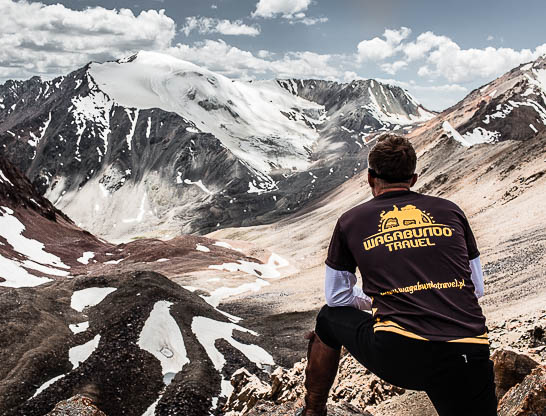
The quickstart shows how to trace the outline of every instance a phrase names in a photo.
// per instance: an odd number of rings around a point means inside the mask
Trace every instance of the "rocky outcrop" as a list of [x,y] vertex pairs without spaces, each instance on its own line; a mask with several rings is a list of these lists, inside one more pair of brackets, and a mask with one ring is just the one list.
[[51,412],[47,413],[47,416],[108,416],[94,405],[92,399],[78,394],[66,400],[59,402]]
[[517,353],[509,350],[496,350],[491,357],[494,364],[496,390],[496,394],[498,399],[502,398],[511,387],[521,382],[533,369],[539,365],[538,363],[526,355]]
[[520,383],[511,388],[503,397],[499,402],[498,411],[499,416],[546,416],[546,366],[541,365],[537,367]]
[[[289,402],[279,405],[268,402],[259,402],[246,416],[293,416],[298,408],[294,406],[294,402]],[[356,408],[355,407],[345,403],[328,403],[327,408],[328,416],[374,416],[370,413]]]
[[[267,411],[279,412],[283,409],[297,406],[302,400],[305,393],[304,385],[306,360],[302,360],[289,369],[278,367],[271,375],[271,384],[269,385],[250,375],[247,371],[243,369],[234,374],[231,380],[234,390],[226,405],[229,415],[257,415]],[[393,397],[403,394],[405,390],[389,384],[379,378],[365,368],[348,353],[341,358],[337,377],[330,392],[329,403],[331,407],[331,414],[368,414],[367,409]],[[251,410],[256,404],[256,409]]]

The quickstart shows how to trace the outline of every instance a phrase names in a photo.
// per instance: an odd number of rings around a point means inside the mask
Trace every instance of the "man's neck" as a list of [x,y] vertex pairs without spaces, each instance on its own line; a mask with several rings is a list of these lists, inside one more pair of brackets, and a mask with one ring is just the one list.
[[408,187],[392,187],[390,188],[380,188],[380,189],[376,191],[374,196],[376,197],[385,193],[393,191],[400,191],[404,190],[408,191],[411,189]]

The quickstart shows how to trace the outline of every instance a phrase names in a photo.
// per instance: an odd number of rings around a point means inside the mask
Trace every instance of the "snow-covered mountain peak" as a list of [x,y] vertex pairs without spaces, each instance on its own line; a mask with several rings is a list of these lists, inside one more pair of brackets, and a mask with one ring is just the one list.
[[370,80],[355,81],[345,84],[316,80],[237,81],[169,55],[143,51],[116,61],[92,63],[48,82],[35,78],[25,81],[9,81],[0,86],[0,152],[27,174],[42,193],[80,224],[103,236],[117,240],[159,227],[172,236],[177,232],[203,232],[224,227],[270,222],[291,213],[365,169],[366,154],[374,134],[380,131],[400,130],[431,115],[402,89]]
[[100,88],[117,103],[125,107],[139,109],[156,108],[175,113],[194,123],[194,130],[213,134],[233,153],[259,172],[267,173],[276,168],[304,170],[308,165],[309,149],[319,136],[314,127],[318,122],[324,107],[318,104],[293,96],[273,82],[244,82],[233,80],[183,60],[159,53],[142,51],[128,59],[100,64],[94,63],[90,65],[89,72]]

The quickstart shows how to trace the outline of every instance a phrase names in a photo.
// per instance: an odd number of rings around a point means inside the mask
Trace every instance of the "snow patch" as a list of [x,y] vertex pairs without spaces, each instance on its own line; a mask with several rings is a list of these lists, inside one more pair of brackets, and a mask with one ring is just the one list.
[[[202,180],[197,180],[199,181],[194,182],[188,179],[184,179],[183,183],[190,185],[195,185],[199,187],[204,192],[210,195],[214,194],[202,183]],[[177,179],[177,184],[178,182],[178,177]]]
[[273,357],[266,351],[257,345],[249,344],[244,344],[233,339],[233,330],[244,332],[257,336],[257,333],[235,324],[218,321],[205,317],[198,316],[193,318],[192,325],[192,330],[207,353],[215,368],[219,373],[222,378],[220,396],[229,397],[233,390],[230,382],[223,374],[223,370],[226,360],[222,353],[215,346],[216,340],[223,339],[239,351],[260,368],[264,365],[274,365]]
[[69,329],[75,334],[82,333],[80,332],[85,332],[89,327],[89,321],[85,321],[77,324],[69,324]]
[[43,391],[53,384],[57,381],[65,376],[65,374],[61,374],[61,375],[55,377],[47,381],[40,386],[36,391],[32,397],[33,398],[40,394]]
[[125,111],[130,121],[131,125],[130,130],[127,136],[126,137],[128,148],[130,151],[132,148],[132,141],[134,134],[136,126],[137,120],[138,122],[139,109],[134,109],[133,113],[131,113],[131,110],[126,108]]
[[254,292],[258,292],[262,288],[269,285],[270,283],[262,279],[258,278],[255,282],[246,283],[236,287],[221,287],[216,289],[208,296],[201,296],[204,300],[212,306],[216,308],[224,299],[250,291]]
[[5,182],[12,186],[13,186],[13,183],[6,177],[1,169],[0,170],[0,183],[4,183]]
[[211,250],[207,247],[203,245],[199,244],[196,245],[196,250],[204,252],[210,252]]
[[123,261],[125,259],[121,259],[117,260],[111,260],[104,263],[104,264],[109,265],[116,265]]
[[86,361],[92,354],[98,346],[101,338],[98,333],[93,339],[81,345],[74,347],[70,348],[69,353],[69,360],[72,364],[74,369],[78,368],[80,364]]
[[45,245],[38,241],[23,236],[26,227],[13,215],[14,211],[7,207],[0,207],[0,234],[15,251],[28,259],[21,261],[14,259],[10,259],[0,256],[0,276],[6,280],[0,283],[0,286],[11,287],[34,287],[52,280],[45,277],[39,277],[29,273],[26,269],[33,269],[47,274],[61,276],[68,276],[68,271],[58,269],[69,269],[69,267],[62,262],[60,258],[44,250]]
[[442,125],[443,128],[445,132],[449,134],[450,136],[461,144],[466,147],[470,147],[470,143],[469,143],[452,127],[450,123],[446,120]]
[[481,127],[476,127],[472,132],[468,132],[463,135],[464,140],[470,145],[473,145],[481,143],[491,143],[495,141],[500,137],[500,133],[496,131],[489,131]]
[[116,288],[108,287],[93,287],[80,290],[74,292],[71,298],[71,307],[75,310],[81,312],[88,307],[92,307],[97,305],[101,302],[111,293],[117,290]]
[[226,242],[220,241],[216,241],[213,245],[237,251],[242,252],[243,250],[234,247],[228,243]]
[[81,257],[76,260],[81,263],[86,265],[88,264],[90,259],[92,259],[95,255],[95,253],[93,252],[84,252]]
[[147,122],[146,134],[146,138],[149,139],[151,131],[151,117],[148,117]]
[[177,323],[170,313],[170,309],[173,303],[166,301],[157,301],[154,306],[142,330],[138,342],[140,348],[150,353],[159,360],[161,364],[164,383],[168,385],[177,373],[182,370],[183,366],[189,362],[181,331]]
[[280,272],[276,269],[289,265],[288,261],[273,253],[266,264],[262,264],[243,260],[238,260],[238,263],[224,263],[220,265],[210,265],[209,268],[219,270],[226,270],[232,272],[240,271],[262,278],[277,278],[281,276]]

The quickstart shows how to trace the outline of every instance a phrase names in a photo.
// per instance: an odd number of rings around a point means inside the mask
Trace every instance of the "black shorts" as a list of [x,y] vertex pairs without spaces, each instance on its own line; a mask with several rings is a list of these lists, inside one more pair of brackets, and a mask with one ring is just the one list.
[[325,305],[318,314],[315,332],[324,343],[333,348],[338,349],[345,346],[352,356],[377,376],[394,385],[411,390],[421,390],[426,392],[440,416],[496,416],[497,402],[495,391],[493,364],[489,357],[489,346],[484,344],[456,343],[417,340],[391,332],[381,331],[374,332],[373,326],[374,320],[371,314],[351,307],[329,307]]

